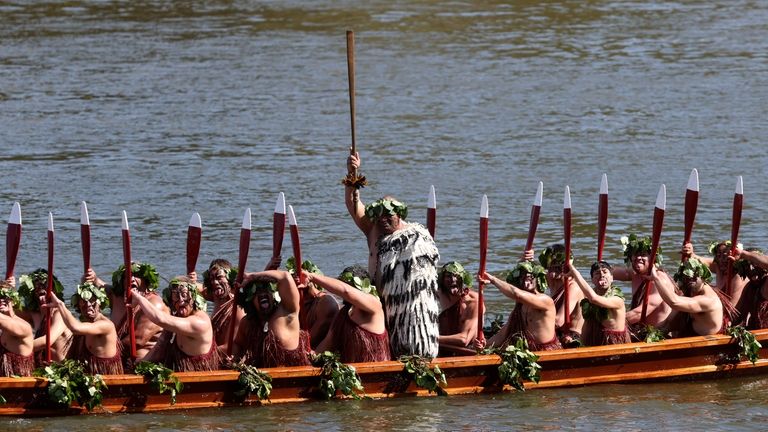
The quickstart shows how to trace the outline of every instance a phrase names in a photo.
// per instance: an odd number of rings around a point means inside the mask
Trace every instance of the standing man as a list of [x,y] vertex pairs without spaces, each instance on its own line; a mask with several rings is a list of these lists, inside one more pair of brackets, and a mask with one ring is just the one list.
[[[359,200],[357,188],[349,182],[345,182],[345,201],[347,209],[358,228],[365,234],[369,250],[369,273],[373,274],[375,285],[381,290],[390,338],[391,355],[395,358],[404,355],[416,355],[433,358],[439,354],[439,333],[438,322],[439,308],[436,265],[439,259],[439,253],[429,232],[421,224],[405,222],[408,206],[388,195],[366,206]],[[361,167],[360,154],[353,154],[347,159],[348,178]]]
[[0,282],[0,376],[6,377],[17,376],[30,376],[34,368],[33,349],[33,331],[29,323],[15,314],[13,305],[19,303],[19,297],[12,285],[6,282]]
[[76,336],[68,357],[82,361],[86,366],[91,374],[123,374],[123,368],[121,356],[121,349],[114,324],[100,312],[103,307],[108,307],[108,299],[104,290],[90,283],[85,283],[78,286],[71,300],[72,305],[80,311],[82,321],[75,318],[66,306],[64,302],[57,297],[53,297],[52,302],[47,303],[47,307],[57,310],[61,315],[66,325]]
[[210,318],[206,312],[206,302],[191,279],[181,276],[171,280],[168,287],[163,292],[164,301],[170,306],[171,313],[159,310],[136,289],[131,297],[133,305],[140,307],[147,318],[164,330],[159,341],[143,359],[147,361],[158,362],[175,371],[210,371],[219,369],[219,358]]
[[479,295],[471,289],[472,283],[472,277],[456,260],[443,265],[439,274],[439,297],[441,311],[439,317],[440,337],[439,335],[440,356],[467,355],[474,355],[475,351],[473,342],[477,335],[479,304]]

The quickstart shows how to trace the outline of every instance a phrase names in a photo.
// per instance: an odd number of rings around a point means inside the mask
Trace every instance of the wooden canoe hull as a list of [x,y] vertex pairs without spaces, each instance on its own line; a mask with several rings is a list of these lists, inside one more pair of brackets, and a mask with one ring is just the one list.
[[[713,336],[676,339],[652,344],[640,343],[540,352],[541,378],[539,383],[526,382],[526,389],[568,387],[604,383],[626,383],[703,378],[719,378],[768,372],[768,329],[753,332],[757,340],[765,347],[760,352],[761,359],[754,364],[747,361],[736,361],[737,345],[729,336]],[[176,374],[185,386],[172,406],[168,394],[159,395],[141,376],[133,375],[104,376],[108,388],[104,392],[102,406],[92,413],[152,412],[164,410],[259,405],[263,403],[288,403],[317,399],[316,387],[319,381],[319,369],[310,367],[264,369],[272,378],[273,389],[269,401],[260,401],[253,396],[243,400],[236,397],[239,373],[226,370],[202,373],[192,372]],[[482,356],[437,358],[432,363],[440,366],[447,378],[446,391],[449,395],[491,393],[511,390],[498,384],[499,356]],[[46,380],[39,378],[0,378],[0,393],[7,401],[0,409],[0,416],[39,416],[83,414],[88,412],[78,406],[65,409],[42,408],[34,399],[45,399]],[[418,387],[402,374],[403,366],[399,361],[355,364],[367,395],[374,398],[417,396],[429,396],[429,392]]]

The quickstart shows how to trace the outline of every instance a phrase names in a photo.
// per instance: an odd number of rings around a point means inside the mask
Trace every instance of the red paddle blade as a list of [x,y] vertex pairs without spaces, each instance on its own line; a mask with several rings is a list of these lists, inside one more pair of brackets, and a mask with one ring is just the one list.
[[698,171],[694,168],[690,174],[686,191],[685,200],[684,227],[684,243],[691,243],[692,230],[697,210],[699,193],[699,182]]
[[278,257],[281,255],[285,229],[286,217],[286,210],[285,197],[283,192],[279,192],[273,215],[273,257]]
[[[480,255],[479,274],[481,275],[485,273],[486,269],[486,261],[488,245],[488,232],[489,210],[487,195],[483,195],[481,202],[480,215]],[[478,299],[479,305],[478,309],[477,340],[484,340],[483,330],[484,318],[484,298],[483,293],[484,287],[484,283],[478,283]]]
[[124,280],[124,286],[126,303],[130,303],[131,297],[132,266],[130,236],[130,232],[126,212],[122,211],[122,241],[125,271]]
[[7,228],[6,243],[6,280],[13,275],[20,245],[21,238],[22,222],[19,202],[14,202],[9,219]]
[[566,260],[570,260],[572,227],[571,212],[571,202],[570,191],[569,186],[566,186],[564,194],[563,215],[564,237],[565,254]]
[[654,211],[652,241],[652,249],[650,259],[650,266],[654,263],[660,241],[660,237],[663,226],[663,221],[666,204],[666,188],[664,184],[662,184],[659,190]]
[[238,272],[236,282],[241,283],[243,279],[249,251],[251,232],[251,209],[247,208],[245,211],[241,227],[241,231],[239,245]]
[[81,201],[81,207],[80,205],[81,215],[80,227],[81,237],[81,243],[83,260],[84,272],[86,272],[91,266],[91,257],[90,248],[91,250],[90,225],[87,206],[85,201]]
[[299,229],[293,208],[290,204],[288,207],[288,215],[290,232],[294,259],[296,263],[296,269],[299,280],[302,284],[306,282],[304,273],[302,267],[302,255]]
[[428,198],[427,215],[427,227],[429,232],[434,240],[435,235],[436,223],[436,200],[435,189],[432,184],[430,187],[430,193]]
[[738,239],[743,205],[743,181],[742,176],[738,176],[736,188],[733,201],[732,223],[731,234],[731,253],[735,252]]
[[191,216],[188,227],[188,231],[186,247],[186,270],[188,274],[195,270],[197,261],[199,256],[201,241],[202,230],[201,225],[201,219],[199,213],[195,212]]
[[532,249],[535,235],[539,221],[540,212],[542,203],[543,191],[543,182],[540,181],[538,184],[537,191],[531,210],[529,225],[528,238],[527,238],[525,250],[529,250]]
[[603,173],[601,180],[598,208],[598,242],[597,257],[598,261],[602,260],[604,246],[606,233],[608,212],[608,188],[607,175]]

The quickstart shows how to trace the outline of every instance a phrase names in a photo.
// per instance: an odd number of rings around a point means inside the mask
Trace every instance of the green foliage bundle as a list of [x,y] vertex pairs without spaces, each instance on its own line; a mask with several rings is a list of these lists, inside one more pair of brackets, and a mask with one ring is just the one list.
[[68,407],[73,401],[90,411],[95,407],[101,405],[102,399],[102,390],[107,387],[100,375],[90,375],[85,373],[84,365],[77,360],[67,359],[58,363],[54,363],[49,366],[35,370],[33,375],[46,378],[48,382],[47,390],[50,401],[58,405]]
[[524,382],[526,380],[539,383],[541,367],[536,361],[540,358],[528,349],[527,342],[521,338],[516,340],[514,345],[508,345],[505,349],[497,348],[491,348],[484,351],[483,354],[495,354],[501,356],[502,362],[498,369],[500,383],[509,385],[520,391],[525,391]]
[[647,343],[653,343],[661,341],[666,339],[664,332],[651,325],[646,325],[638,331],[637,336],[639,340],[643,340]]
[[[137,363],[134,370],[137,375],[142,375],[149,380],[151,385],[161,394],[170,391],[171,401],[171,405],[175,404],[177,395],[183,388],[183,383],[174,375],[172,370],[163,366],[163,365],[147,361],[142,361]],[[171,385],[166,384],[169,380]]]
[[241,372],[238,381],[240,389],[234,393],[236,396],[246,398],[251,394],[255,394],[259,400],[263,400],[268,399],[272,389],[272,379],[268,374],[259,370],[255,367],[244,363],[235,363],[231,369]]
[[438,366],[434,366],[431,370],[429,367],[429,362],[421,356],[415,355],[409,356],[401,356],[398,360],[404,364],[404,371],[411,376],[417,386],[427,389],[430,393],[434,392],[442,396],[448,395],[442,387],[447,385],[446,376]]
[[360,399],[358,392],[363,391],[363,387],[359,377],[354,367],[340,362],[339,355],[326,350],[325,352],[318,354],[312,356],[312,364],[316,367],[321,368],[321,377],[319,387],[320,392],[326,399],[330,399],[334,397],[337,391],[346,396],[350,396],[356,399]]
[[727,329],[726,333],[737,341],[740,350],[739,355],[740,357],[744,357],[754,364],[759,358],[759,351],[763,346],[756,340],[755,336],[744,327],[742,326],[734,326]]

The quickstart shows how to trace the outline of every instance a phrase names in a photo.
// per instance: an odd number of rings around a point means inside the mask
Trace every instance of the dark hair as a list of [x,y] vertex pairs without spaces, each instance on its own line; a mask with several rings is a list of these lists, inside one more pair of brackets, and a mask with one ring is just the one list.
[[595,272],[601,269],[605,268],[612,271],[612,267],[607,261],[601,260],[602,261],[597,261],[592,264],[590,271],[590,277],[593,277]]
[[370,281],[370,275],[367,269],[360,265],[352,265],[344,268],[340,274],[341,276],[345,273],[352,273],[353,277],[358,277],[362,279],[368,278]]

